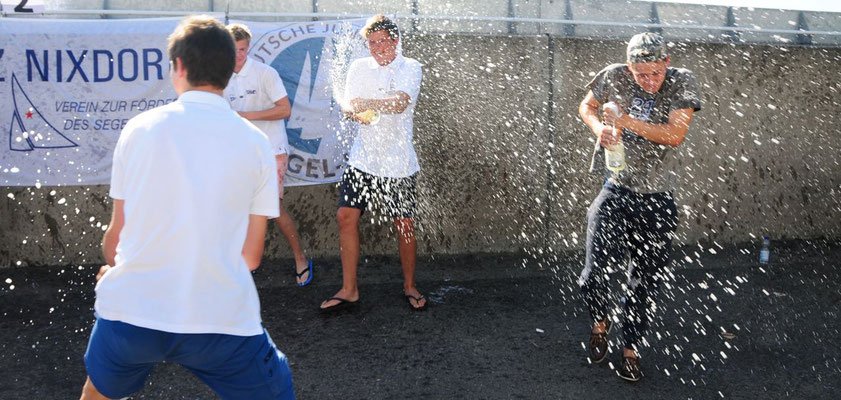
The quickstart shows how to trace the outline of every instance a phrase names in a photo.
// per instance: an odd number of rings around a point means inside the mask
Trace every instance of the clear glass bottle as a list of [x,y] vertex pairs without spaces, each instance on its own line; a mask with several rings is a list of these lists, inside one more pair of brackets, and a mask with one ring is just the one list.
[[[605,147],[605,164],[608,169],[614,172],[618,172],[626,168],[624,146],[620,139],[618,143]],[[617,118],[621,117],[621,112],[617,104],[613,102],[609,102],[604,105],[604,110],[612,114]],[[612,136],[617,136],[618,133],[614,125],[612,132]]]
[[[618,172],[626,168],[624,146],[621,141],[619,143],[605,147],[605,164],[608,169],[614,172]],[[617,133],[614,127],[613,133],[614,137]]]

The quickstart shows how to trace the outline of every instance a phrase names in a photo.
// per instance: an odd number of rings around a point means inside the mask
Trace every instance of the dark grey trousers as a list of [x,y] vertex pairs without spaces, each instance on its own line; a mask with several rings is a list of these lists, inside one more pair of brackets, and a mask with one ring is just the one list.
[[609,280],[610,272],[626,269],[627,283],[625,287],[625,301],[622,327],[625,347],[634,349],[640,342],[653,318],[656,298],[659,291],[665,268],[669,262],[672,246],[672,237],[678,222],[677,208],[671,192],[643,194],[615,186],[608,182],[590,206],[587,216],[587,234],[585,266],[579,279],[579,283],[583,297],[589,309],[593,321],[600,321],[607,317],[610,305]]

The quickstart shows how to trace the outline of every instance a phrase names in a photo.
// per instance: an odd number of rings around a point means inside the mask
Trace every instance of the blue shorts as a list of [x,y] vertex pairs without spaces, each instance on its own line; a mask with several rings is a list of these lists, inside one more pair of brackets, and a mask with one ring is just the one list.
[[110,398],[123,398],[142,389],[148,376],[155,364],[164,361],[180,364],[191,372],[218,394],[223,399],[294,399],[294,395],[291,372],[284,354],[278,350],[265,330],[263,334],[249,337],[220,334],[183,334],[166,332],[139,327],[118,321],[112,321],[98,318],[93,328],[85,357],[86,370],[95,388],[103,395]]

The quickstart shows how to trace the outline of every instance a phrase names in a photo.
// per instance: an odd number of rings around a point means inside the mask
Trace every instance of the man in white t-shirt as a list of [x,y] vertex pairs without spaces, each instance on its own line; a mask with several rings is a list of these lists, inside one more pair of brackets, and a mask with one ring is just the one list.
[[95,311],[97,317],[84,359],[88,376],[81,399],[123,398],[141,390],[154,365],[164,361],[182,364],[224,399],[294,399],[291,374],[285,357],[275,346],[262,325],[257,291],[249,270],[257,269],[262,255],[268,218],[278,217],[276,163],[266,135],[232,111],[222,94],[235,65],[235,43],[223,25],[209,16],[187,17],[169,37],[170,76],[179,100],[133,117],[123,130],[114,151],[110,195],[114,200],[111,221],[102,241],[106,264],[97,275]]
[[298,286],[305,286],[313,280],[312,261],[307,259],[301,247],[298,233],[294,221],[283,206],[283,183],[288,163],[288,140],[284,122],[291,114],[291,106],[283,83],[277,71],[273,68],[247,56],[250,47],[251,33],[244,24],[232,24],[227,27],[234,38],[237,52],[236,65],[232,76],[224,92],[224,96],[230,103],[232,108],[259,128],[268,136],[275,154],[279,181],[279,197],[280,217],[276,218],[275,222],[289,244],[295,258],[297,282]]
[[[357,275],[359,252],[358,220],[368,206],[381,207],[377,211],[392,218],[397,231],[399,252],[404,278],[404,295],[412,310],[425,310],[428,301],[416,288],[414,279],[417,245],[414,232],[414,214],[417,202],[416,189],[416,176],[420,168],[412,142],[414,109],[420,89],[422,75],[421,66],[416,60],[403,57],[399,49],[400,32],[393,21],[381,14],[368,20],[361,32],[367,41],[371,56],[354,61],[349,68],[344,97],[350,101],[351,110],[343,110],[348,117],[362,123],[353,144],[346,169],[339,187],[339,208],[337,214],[343,275],[343,287],[334,296],[321,303],[321,310],[331,311],[355,305],[359,298]],[[378,122],[372,125],[367,117],[374,111],[380,115]]]

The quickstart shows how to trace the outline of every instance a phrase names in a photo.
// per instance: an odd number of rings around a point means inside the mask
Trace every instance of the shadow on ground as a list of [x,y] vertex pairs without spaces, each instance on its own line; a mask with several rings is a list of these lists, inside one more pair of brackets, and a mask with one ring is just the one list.
[[[660,317],[643,353],[644,379],[634,385],[620,380],[610,366],[619,363],[618,334],[611,334],[613,351],[603,365],[590,365],[586,359],[587,319],[574,284],[581,263],[582,253],[545,254],[538,258],[525,255],[479,255],[428,257],[419,261],[419,288],[432,300],[428,312],[412,312],[403,298],[399,261],[385,257],[363,258],[360,268],[361,305],[354,311],[328,317],[318,312],[318,304],[339,289],[340,271],[338,259],[316,260],[315,282],[304,288],[295,287],[291,260],[268,261],[254,277],[260,292],[264,323],[275,341],[290,359],[297,396],[302,399],[382,399],[405,398],[459,399],[523,399],[608,398],[841,398],[841,368],[839,335],[841,303],[841,241],[794,241],[774,244],[772,265],[764,268],[757,264],[754,245],[688,246],[676,250],[672,273],[660,299]],[[78,398],[85,375],[82,358],[93,321],[93,278],[97,266],[78,266],[13,268],[0,271],[0,367],[0,398]],[[164,363],[154,370],[143,390],[131,398],[179,399],[214,398],[214,394],[179,366]],[[624,279],[617,273],[617,285]]]

